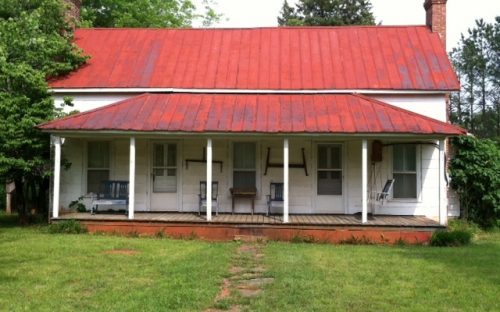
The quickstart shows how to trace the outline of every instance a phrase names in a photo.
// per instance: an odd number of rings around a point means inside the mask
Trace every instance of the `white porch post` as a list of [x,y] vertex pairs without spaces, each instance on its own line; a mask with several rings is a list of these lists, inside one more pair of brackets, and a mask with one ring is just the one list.
[[284,142],[283,151],[283,171],[284,175],[283,180],[284,184],[283,191],[283,223],[288,223],[289,221],[289,142],[287,138],[285,138],[283,144]]
[[212,217],[212,142],[211,138],[207,138],[207,149],[206,162],[207,160],[206,169],[206,179],[207,183],[206,198],[206,215],[207,221],[211,221]]
[[52,138],[54,138],[55,153],[54,164],[54,176],[53,199],[53,205],[52,218],[58,218],[59,214],[59,208],[60,186],[60,179],[61,157],[61,138],[56,136]]
[[368,167],[367,163],[368,159],[367,154],[367,140],[363,138],[362,143],[362,196],[362,223],[366,223],[368,219],[367,216],[368,207],[367,200],[367,189],[368,173],[367,169]]
[[439,221],[440,225],[447,225],[447,192],[446,183],[444,179],[446,171],[446,166],[444,158],[445,146],[445,140],[439,140],[439,163],[438,170],[439,178],[438,176],[439,186]]
[[135,137],[130,137],[130,146],[129,169],[129,195],[128,218],[130,219],[134,219],[135,201],[135,160],[136,152],[135,141]]

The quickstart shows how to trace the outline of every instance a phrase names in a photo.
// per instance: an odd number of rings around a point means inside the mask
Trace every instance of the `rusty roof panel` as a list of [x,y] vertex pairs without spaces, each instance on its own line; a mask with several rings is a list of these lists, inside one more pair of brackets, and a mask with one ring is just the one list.
[[76,29],[74,42],[92,57],[82,68],[66,76],[50,82],[51,88],[131,88],[240,89],[293,90],[313,89],[324,90],[347,89],[425,90],[458,90],[459,84],[442,43],[437,35],[424,26],[350,26],[346,27],[294,27],[233,29]]
[[90,111],[70,116],[43,124],[38,127],[45,130],[94,131],[101,130],[150,132],[151,131],[174,132],[274,133],[386,133],[455,135],[466,134],[465,130],[455,126],[396,107],[362,95],[337,94],[333,95],[269,95],[235,94],[145,94],[138,96]]

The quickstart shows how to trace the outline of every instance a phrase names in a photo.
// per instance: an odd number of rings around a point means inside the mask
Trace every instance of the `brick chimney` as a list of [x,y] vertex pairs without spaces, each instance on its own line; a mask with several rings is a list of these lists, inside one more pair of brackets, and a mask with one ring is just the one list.
[[446,6],[447,0],[425,0],[424,5],[426,12],[426,25],[434,32],[438,33],[446,49]]
[[79,21],[80,19],[80,11],[83,0],[66,0],[62,1],[65,2],[68,8],[68,11],[67,11],[69,19],[74,19],[74,21]]

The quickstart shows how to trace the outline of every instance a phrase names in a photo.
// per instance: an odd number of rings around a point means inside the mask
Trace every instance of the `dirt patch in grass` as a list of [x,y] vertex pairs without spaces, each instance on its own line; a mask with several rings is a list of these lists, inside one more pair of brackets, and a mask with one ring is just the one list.
[[130,249],[114,249],[110,250],[107,250],[102,253],[108,254],[112,254],[127,255],[131,256],[140,253],[139,251]]
[[232,265],[229,270],[230,276],[224,280],[219,292],[215,300],[214,307],[205,311],[206,312],[231,311],[240,311],[242,306],[248,304],[244,298],[250,298],[258,296],[262,294],[264,286],[273,282],[274,278],[264,277],[265,268],[262,263],[264,242],[263,240],[251,240],[242,242],[244,243],[238,248],[236,253],[232,260]]

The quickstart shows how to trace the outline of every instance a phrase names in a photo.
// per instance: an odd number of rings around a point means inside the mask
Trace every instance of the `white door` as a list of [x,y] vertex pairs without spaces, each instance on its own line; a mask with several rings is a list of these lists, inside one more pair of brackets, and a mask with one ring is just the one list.
[[177,145],[174,143],[162,143],[156,142],[152,144],[151,179],[151,198],[150,211],[179,211],[178,202],[177,204],[178,181],[177,152]]
[[334,214],[335,213],[344,213],[343,188],[343,177],[344,173],[343,166],[343,161],[342,144],[318,144],[316,158],[317,163],[316,170],[316,208],[314,213]]

